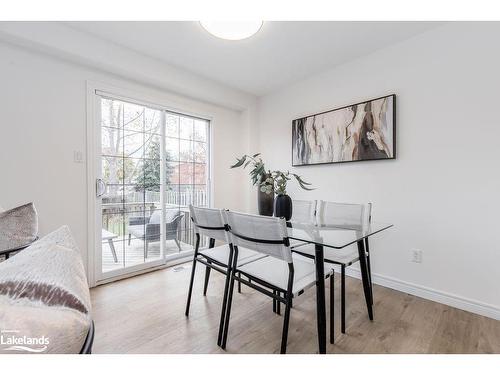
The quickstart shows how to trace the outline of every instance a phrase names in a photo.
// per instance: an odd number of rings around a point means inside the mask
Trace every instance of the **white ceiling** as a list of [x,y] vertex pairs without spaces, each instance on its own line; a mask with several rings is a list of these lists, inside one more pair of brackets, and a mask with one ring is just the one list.
[[228,41],[216,38],[207,33],[198,22],[188,21],[166,21],[162,22],[67,22],[69,26],[185,70],[257,96],[262,96],[299,80],[370,53],[438,26],[443,23],[420,22],[265,22],[259,33],[250,38],[239,41]]

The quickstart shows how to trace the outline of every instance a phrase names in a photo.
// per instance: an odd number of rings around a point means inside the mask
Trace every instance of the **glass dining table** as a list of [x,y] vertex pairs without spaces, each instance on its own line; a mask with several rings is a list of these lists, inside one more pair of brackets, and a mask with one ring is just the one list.
[[369,245],[368,238],[385,230],[393,226],[392,224],[382,223],[372,223],[364,225],[323,225],[310,223],[294,222],[287,222],[288,236],[292,239],[315,245],[316,288],[317,304],[317,325],[319,345],[319,353],[322,354],[326,353],[326,313],[324,271],[324,248],[341,249],[351,245],[357,244],[364,295],[370,320],[373,320],[373,307],[372,282],[370,278],[369,265],[366,254],[369,249]]

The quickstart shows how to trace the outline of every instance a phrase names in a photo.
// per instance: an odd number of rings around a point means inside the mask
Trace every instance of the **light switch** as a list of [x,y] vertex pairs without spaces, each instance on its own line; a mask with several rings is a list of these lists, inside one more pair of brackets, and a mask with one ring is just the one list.
[[82,151],[75,150],[74,153],[74,162],[77,163],[83,163],[83,155]]
[[415,263],[422,263],[422,250],[417,249],[413,249],[411,255],[411,261]]

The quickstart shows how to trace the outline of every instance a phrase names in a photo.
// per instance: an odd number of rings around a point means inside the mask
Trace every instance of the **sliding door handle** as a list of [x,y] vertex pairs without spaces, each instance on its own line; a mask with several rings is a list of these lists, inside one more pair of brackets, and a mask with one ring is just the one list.
[[96,197],[100,197],[104,194],[106,189],[106,185],[104,181],[102,179],[98,178],[97,180],[96,178]]

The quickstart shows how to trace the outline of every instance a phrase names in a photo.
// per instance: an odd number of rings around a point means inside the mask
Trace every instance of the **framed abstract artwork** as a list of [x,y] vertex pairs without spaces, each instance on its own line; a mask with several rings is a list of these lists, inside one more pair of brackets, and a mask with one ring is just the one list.
[[396,96],[394,94],[301,118],[292,121],[292,165],[297,166],[336,163],[371,160],[395,159],[396,155]]

